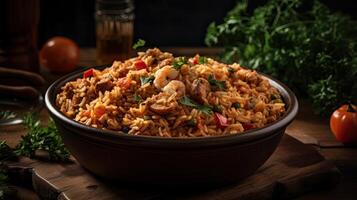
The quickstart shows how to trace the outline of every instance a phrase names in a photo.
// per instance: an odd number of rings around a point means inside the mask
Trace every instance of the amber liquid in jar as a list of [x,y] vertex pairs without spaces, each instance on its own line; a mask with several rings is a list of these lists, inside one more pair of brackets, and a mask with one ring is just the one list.
[[133,37],[133,22],[123,22],[117,21],[105,20],[97,23],[96,32],[96,36],[97,42],[96,40],[97,49],[96,47],[97,55],[97,64],[101,65],[104,64],[109,64],[116,60],[120,60],[122,61],[129,58],[131,54]]
[[98,65],[109,64],[116,60],[123,61],[131,57],[133,39],[134,17],[134,5],[132,0],[97,0],[96,3],[96,58]]

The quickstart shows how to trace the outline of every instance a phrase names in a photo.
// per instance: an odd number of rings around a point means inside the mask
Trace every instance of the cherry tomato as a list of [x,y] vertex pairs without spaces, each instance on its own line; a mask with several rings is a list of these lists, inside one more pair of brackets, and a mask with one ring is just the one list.
[[355,106],[351,104],[347,105],[344,105],[339,108],[335,111],[333,113],[330,119],[330,127],[337,140],[343,143],[357,143],[357,117],[356,106]]
[[148,68],[147,67],[147,66],[145,62],[141,60],[137,60],[134,64],[136,69],[139,70]]
[[215,112],[214,115],[215,120],[216,124],[217,127],[220,128],[224,128],[228,126],[229,126],[228,121],[228,119],[219,113]]
[[76,68],[79,61],[79,48],[75,42],[67,38],[63,37],[53,37],[46,42],[40,51],[40,57],[39,59],[42,66],[46,68],[52,72],[60,73],[64,73],[72,71]]

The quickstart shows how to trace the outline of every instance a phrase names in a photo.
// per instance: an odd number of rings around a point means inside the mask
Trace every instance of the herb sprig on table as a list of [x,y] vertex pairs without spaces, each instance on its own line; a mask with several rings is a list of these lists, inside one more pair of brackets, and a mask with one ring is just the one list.
[[3,164],[4,161],[16,159],[20,156],[34,157],[37,150],[43,150],[48,152],[49,159],[55,161],[67,161],[70,155],[68,151],[65,147],[59,134],[54,122],[50,119],[47,126],[41,124],[40,120],[34,114],[29,114],[24,117],[24,125],[28,130],[27,134],[24,135],[15,149],[12,149],[3,141],[0,142],[0,199],[5,199],[9,189],[7,185],[7,181],[8,177],[7,170]]
[[65,147],[54,123],[51,118],[46,126],[42,125],[39,119],[30,114],[24,117],[24,124],[28,131],[26,135],[22,136],[22,140],[20,142],[16,147],[15,153],[18,155],[33,157],[37,150],[44,150],[48,152],[49,158],[50,160],[59,161],[64,161],[68,160],[69,156],[69,152]]
[[257,8],[253,12],[249,12],[248,1],[241,2],[231,11],[227,15],[222,24],[211,23],[208,28],[205,41],[208,46],[224,46],[225,50],[221,58],[225,62],[230,63],[237,62],[244,66],[269,74],[283,81],[301,97],[308,97],[312,100],[316,114],[327,115],[342,104],[348,101],[357,102],[357,70],[356,35],[357,25],[347,17],[333,13],[325,6],[318,1],[284,0],[269,0],[265,5]]

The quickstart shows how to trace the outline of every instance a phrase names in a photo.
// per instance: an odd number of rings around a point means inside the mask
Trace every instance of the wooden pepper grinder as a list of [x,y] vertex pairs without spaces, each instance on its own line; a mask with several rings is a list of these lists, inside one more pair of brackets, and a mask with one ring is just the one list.
[[39,9],[39,0],[1,0],[0,3],[0,66],[4,67],[21,69],[27,71],[38,72],[39,69],[38,58],[37,39],[38,35]]

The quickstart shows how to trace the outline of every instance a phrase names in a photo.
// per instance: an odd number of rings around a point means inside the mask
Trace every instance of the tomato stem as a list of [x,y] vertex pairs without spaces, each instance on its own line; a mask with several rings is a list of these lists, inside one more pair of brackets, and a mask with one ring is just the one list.
[[353,107],[352,103],[348,103],[348,107],[347,112],[356,112],[356,111]]

